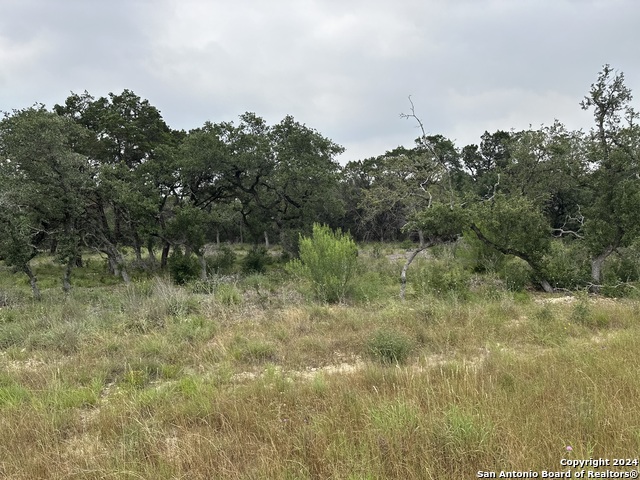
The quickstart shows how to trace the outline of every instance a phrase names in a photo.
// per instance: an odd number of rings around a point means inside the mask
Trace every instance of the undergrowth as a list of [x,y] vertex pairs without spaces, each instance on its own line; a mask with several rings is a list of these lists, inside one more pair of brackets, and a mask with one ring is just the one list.
[[[368,257],[358,256],[358,274],[351,285],[353,295],[338,305],[306,300],[295,282],[275,269],[239,276],[216,274],[207,282],[196,280],[179,287],[166,278],[139,278],[129,286],[101,282],[93,267],[73,274],[87,283],[63,297],[52,277],[42,271],[43,301],[32,301],[27,285],[11,282],[12,272],[0,271],[0,287],[8,293],[0,309],[0,477],[20,479],[179,478],[383,478],[424,479],[476,478],[478,471],[555,470],[571,445],[573,458],[634,458],[640,448],[640,366],[637,354],[639,302],[590,296],[550,297],[513,288],[500,282],[478,287],[474,276],[458,271],[439,279],[448,258],[440,258],[405,303],[397,298],[397,266],[379,247]],[[416,271],[430,268],[425,259]]]

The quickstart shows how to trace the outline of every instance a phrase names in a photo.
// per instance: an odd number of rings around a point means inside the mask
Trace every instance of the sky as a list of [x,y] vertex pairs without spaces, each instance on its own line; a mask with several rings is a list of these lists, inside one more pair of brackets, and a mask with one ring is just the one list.
[[51,108],[74,93],[88,92],[96,97],[129,89],[159,109],[170,128],[189,130],[210,122],[233,121],[246,111],[254,112],[273,125],[289,115],[346,148],[340,163],[380,155],[400,145],[411,147],[420,133],[416,122],[399,116],[410,111],[409,95],[428,135],[442,134],[460,147],[478,142],[485,131],[537,128],[559,120],[571,129],[591,129],[592,115],[578,106],[605,63],[624,73],[627,85],[640,97],[640,1],[629,0],[108,0],[0,0],[0,110],[9,111],[41,103]]

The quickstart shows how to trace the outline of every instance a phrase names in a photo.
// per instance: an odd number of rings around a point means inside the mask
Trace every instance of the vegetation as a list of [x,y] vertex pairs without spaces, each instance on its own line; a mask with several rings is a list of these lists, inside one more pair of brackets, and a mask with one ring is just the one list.
[[[0,259],[28,276],[34,297],[40,297],[38,279],[30,265],[39,252],[51,251],[65,268],[61,276],[63,291],[71,291],[73,269],[82,264],[84,252],[99,252],[106,257],[111,274],[128,283],[131,275],[124,259],[129,250],[136,254],[135,268],[167,270],[172,252],[182,252],[188,273],[175,275],[180,253],[173,253],[173,277],[180,282],[226,272],[236,260],[219,248],[225,243],[252,243],[256,248],[239,259],[246,272],[262,272],[273,258],[268,252],[276,244],[286,260],[298,257],[298,236],[311,236],[314,222],[352,234],[354,241],[405,241],[413,251],[401,272],[401,295],[406,291],[407,270],[420,251],[445,243],[478,241],[485,246],[475,251],[503,266],[517,258],[528,266],[530,283],[543,290],[588,288],[593,292],[618,294],[638,280],[638,270],[626,269],[627,276],[612,275],[612,264],[633,263],[639,236],[637,212],[640,206],[640,131],[631,91],[625,84],[624,75],[605,65],[580,106],[593,112],[594,126],[590,132],[569,131],[559,122],[535,130],[484,132],[478,145],[457,146],[444,136],[427,134],[411,103],[411,113],[402,116],[418,123],[421,133],[413,148],[399,147],[379,156],[340,166],[335,159],[343,148],[289,116],[273,126],[251,112],[241,115],[238,122],[207,123],[188,132],[171,130],[155,107],[128,90],[97,99],[88,93],[73,94],[51,111],[40,105],[7,113],[0,123]],[[578,270],[570,273],[555,255],[561,251]],[[220,253],[214,259],[205,248],[214,242]],[[330,294],[334,302],[344,293]],[[486,259],[476,258],[480,268]]]
[[[108,267],[92,254],[75,271],[76,286],[65,298],[57,295],[57,282],[64,268],[51,255],[33,261],[43,290],[40,302],[30,297],[28,279],[3,266],[0,276],[4,305],[0,310],[0,448],[3,454],[0,470],[4,478],[291,478],[473,478],[477,471],[557,470],[561,458],[634,458],[640,446],[640,372],[636,352],[640,306],[637,300],[615,300],[584,294],[572,297],[549,296],[523,291],[513,292],[493,274],[474,275],[459,286],[456,273],[434,288],[409,289],[405,302],[397,296],[399,246],[388,246],[382,256],[366,248],[359,254],[354,293],[360,278],[367,278],[367,295],[350,297],[342,305],[304,301],[298,292],[297,281],[287,276],[282,266],[271,264],[265,274],[215,276],[204,289],[201,279],[179,287],[167,279],[133,271],[131,283],[110,285]],[[465,260],[447,246],[417,258],[416,271],[448,265],[459,273]],[[136,262],[133,251],[126,261]]]
[[289,269],[293,274],[311,282],[314,295],[317,300],[332,303],[340,302],[346,299],[351,281],[355,272],[358,251],[355,243],[349,235],[344,234],[339,230],[334,233],[326,226],[314,224],[312,238],[300,238],[300,259],[293,260],[289,265]]
[[17,479],[60,478],[472,478],[480,472],[560,470],[560,458],[635,458],[640,446],[640,370],[635,352],[639,332],[640,240],[640,132],[623,75],[605,66],[581,105],[595,114],[591,132],[570,132],[560,123],[534,130],[484,133],[479,144],[459,147],[441,135],[427,135],[413,109],[404,117],[417,122],[422,131],[413,148],[400,147],[377,157],[340,166],[335,159],[343,148],[289,116],[273,126],[251,112],[241,115],[238,122],[208,123],[188,132],[171,130],[155,107],[128,90],[102,98],[73,94],[51,111],[40,105],[7,113],[0,126],[0,477]]

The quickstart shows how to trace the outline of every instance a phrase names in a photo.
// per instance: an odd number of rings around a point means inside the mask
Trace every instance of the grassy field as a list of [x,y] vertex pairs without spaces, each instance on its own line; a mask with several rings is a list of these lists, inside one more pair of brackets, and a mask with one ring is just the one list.
[[[398,299],[400,265],[377,252],[360,255],[361,270],[350,301],[336,306],[312,302],[302,287],[276,266],[264,275],[232,276],[176,287],[168,279],[140,276],[128,287],[107,276],[99,259],[90,259],[87,268],[74,271],[74,288],[66,298],[60,292],[58,267],[44,257],[36,267],[45,298],[39,303],[30,298],[27,280],[0,266],[0,477],[10,479],[179,479],[245,478],[312,479],[435,479],[478,478],[478,472],[523,471],[567,471],[560,459],[636,458],[640,451],[640,302],[579,295],[549,297],[533,292],[513,293],[496,284],[478,282],[468,291],[411,291],[404,303]],[[410,270],[409,281],[429,265],[425,259]]]

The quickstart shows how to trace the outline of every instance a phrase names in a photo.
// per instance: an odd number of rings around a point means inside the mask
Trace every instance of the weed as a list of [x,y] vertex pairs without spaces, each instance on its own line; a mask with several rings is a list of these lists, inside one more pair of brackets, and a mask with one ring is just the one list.
[[400,401],[383,404],[377,405],[370,409],[369,416],[373,427],[384,433],[401,434],[407,434],[415,431],[420,428],[420,423],[421,413],[416,406]]
[[573,307],[571,314],[571,320],[577,323],[582,325],[589,326],[591,322],[592,313],[588,298],[584,295],[582,295]]
[[10,377],[4,375],[0,375],[0,407],[16,407],[28,402],[32,396],[30,392],[24,387],[16,382]]
[[371,357],[385,364],[400,364],[405,363],[411,352],[413,347],[411,340],[405,334],[390,330],[384,329],[376,332],[369,340],[367,344],[367,351]]
[[229,284],[224,284],[224,283],[217,286],[215,290],[215,297],[216,301],[225,306],[239,305],[242,301],[242,297],[241,293],[236,286]]
[[253,339],[249,339],[238,336],[234,339],[233,346],[233,356],[238,360],[248,363],[263,363],[273,361],[276,359],[276,349],[274,345],[264,341]]
[[432,434],[434,442],[441,454],[441,460],[444,464],[455,465],[462,465],[477,461],[485,456],[490,457],[492,453],[490,449],[494,428],[490,422],[468,410],[452,404],[444,412],[443,418],[434,425]]
[[260,247],[250,250],[241,262],[243,272],[248,274],[255,273],[264,273],[268,265],[272,263],[271,257],[268,251],[265,247]]
[[554,310],[550,305],[545,305],[535,312],[531,330],[532,336],[537,343],[547,346],[556,346],[563,345],[566,341],[568,334],[567,324]]

